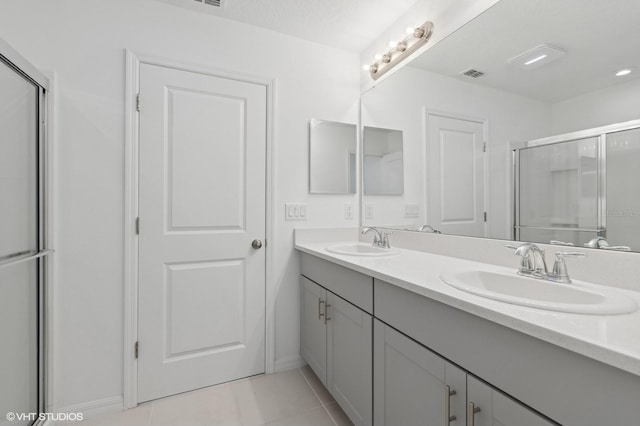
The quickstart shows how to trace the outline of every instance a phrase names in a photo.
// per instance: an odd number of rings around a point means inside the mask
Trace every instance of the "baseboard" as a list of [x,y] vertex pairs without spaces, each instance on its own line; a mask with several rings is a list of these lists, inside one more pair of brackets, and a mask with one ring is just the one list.
[[275,360],[275,372],[280,372],[302,367],[307,364],[302,357],[298,355],[294,355],[296,356],[291,356]]
[[58,412],[71,413],[82,413],[84,418],[98,414],[110,412],[124,411],[124,405],[123,396],[116,396],[87,402],[61,408],[57,410]]

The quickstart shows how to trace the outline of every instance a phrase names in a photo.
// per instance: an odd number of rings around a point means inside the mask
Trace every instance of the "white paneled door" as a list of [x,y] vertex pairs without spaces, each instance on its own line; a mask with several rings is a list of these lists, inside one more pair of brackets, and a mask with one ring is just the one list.
[[265,372],[265,172],[267,95],[263,85],[148,64],[140,64],[139,205],[139,314],[138,403],[194,389]]
[[471,236],[485,236],[484,159],[484,125],[480,122],[428,114],[428,144],[426,165],[428,184],[428,224],[444,233]]

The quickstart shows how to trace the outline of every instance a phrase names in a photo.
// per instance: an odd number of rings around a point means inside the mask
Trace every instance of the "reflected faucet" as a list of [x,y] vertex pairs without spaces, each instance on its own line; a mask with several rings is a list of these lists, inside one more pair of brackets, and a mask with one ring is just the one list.
[[433,228],[432,226],[428,225],[423,225],[418,228],[419,233],[420,232],[426,232],[438,234],[441,234],[441,231],[439,231]]
[[588,242],[584,244],[584,247],[618,251],[631,251],[631,248],[628,246],[610,246],[608,242],[604,237],[599,236],[592,239]]
[[364,227],[361,233],[365,235],[370,232],[374,232],[373,245],[374,246],[382,248],[390,248],[390,245],[388,237],[389,233],[381,233],[377,228],[373,227]]

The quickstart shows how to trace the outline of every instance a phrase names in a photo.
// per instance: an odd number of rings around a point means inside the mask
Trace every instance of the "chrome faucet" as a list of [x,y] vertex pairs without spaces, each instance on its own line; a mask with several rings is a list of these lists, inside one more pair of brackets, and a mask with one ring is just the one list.
[[560,251],[555,253],[555,261],[554,266],[552,272],[548,274],[547,278],[551,281],[562,283],[573,283],[569,277],[565,261],[564,259],[567,257],[579,257],[583,258],[587,256],[584,252],[564,252]]
[[420,232],[428,232],[437,234],[441,234],[441,231],[439,231],[433,228],[432,226],[428,225],[423,225],[418,228],[419,233]]
[[390,248],[390,245],[388,235],[391,233],[380,232],[377,228],[373,227],[366,227],[360,232],[364,235],[370,232],[374,232],[373,245],[374,246],[382,248]]
[[545,250],[532,243],[525,243],[517,247],[509,245],[506,247],[515,249],[515,254],[522,257],[519,269],[517,273],[520,275],[543,279],[547,277],[548,273],[545,257]]
[[518,272],[519,275],[542,279],[560,283],[571,283],[568,273],[565,261],[565,257],[587,257],[586,253],[578,252],[568,252],[560,251],[555,253],[555,262],[551,272],[548,271],[545,258],[545,250],[533,243],[525,243],[519,246],[507,245],[508,248],[515,249],[515,254],[521,256],[522,258]]
[[584,244],[584,247],[618,251],[631,251],[631,248],[628,246],[610,246],[608,242],[604,237],[599,236],[592,239],[588,242]]

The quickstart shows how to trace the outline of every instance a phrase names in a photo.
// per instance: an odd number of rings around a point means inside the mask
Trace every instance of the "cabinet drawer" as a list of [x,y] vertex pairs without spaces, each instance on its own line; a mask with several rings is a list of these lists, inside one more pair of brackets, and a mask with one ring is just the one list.
[[370,277],[308,254],[301,253],[301,274],[315,282],[365,311],[371,314],[373,311],[373,279]]

